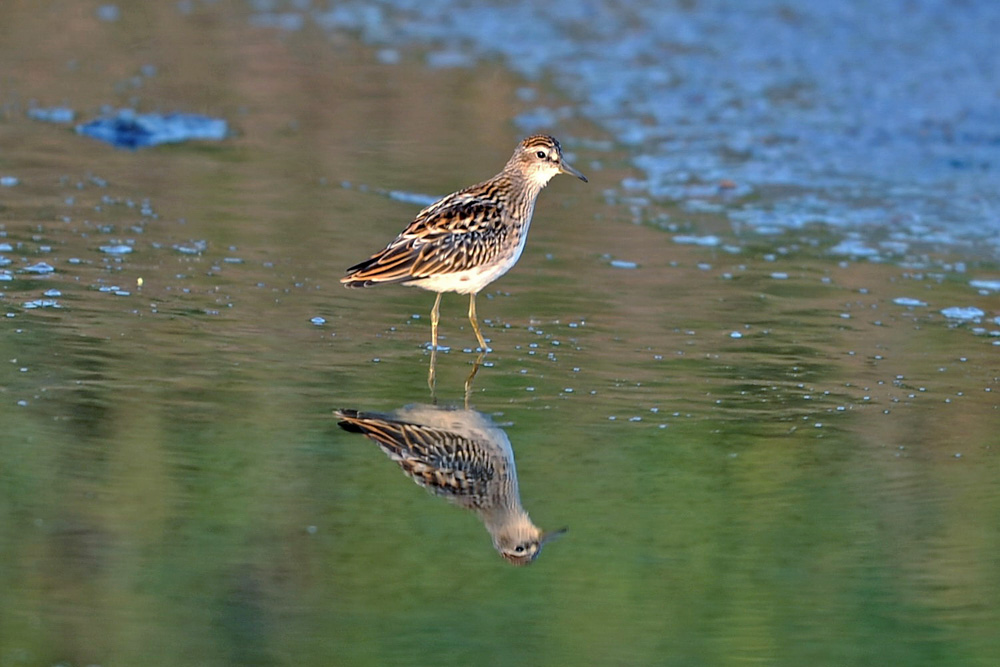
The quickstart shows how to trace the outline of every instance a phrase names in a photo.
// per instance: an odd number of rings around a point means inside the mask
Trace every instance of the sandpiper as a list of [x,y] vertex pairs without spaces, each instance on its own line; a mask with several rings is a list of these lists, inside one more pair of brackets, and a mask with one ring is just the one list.
[[522,140],[503,169],[491,179],[449,195],[419,212],[414,220],[386,247],[366,260],[347,269],[347,275],[340,281],[348,287],[366,287],[381,283],[396,283],[420,287],[437,293],[431,315],[431,350],[438,350],[439,305],[444,291],[471,295],[468,315],[482,353],[489,350],[479,327],[476,311],[476,295],[487,285],[506,273],[517,261],[523,251],[537,196],[551,178],[560,173],[570,174],[586,182],[587,178],[564,161],[559,141],[549,135],[533,135]]
[[435,406],[411,405],[392,414],[369,413],[347,410],[336,411],[340,427],[349,432],[361,433],[371,439],[413,480],[433,493],[477,514],[490,534],[495,548],[502,557],[514,565],[527,565],[536,559],[545,544],[566,531],[544,532],[535,525],[521,505],[513,450],[506,434],[479,411],[442,408]]

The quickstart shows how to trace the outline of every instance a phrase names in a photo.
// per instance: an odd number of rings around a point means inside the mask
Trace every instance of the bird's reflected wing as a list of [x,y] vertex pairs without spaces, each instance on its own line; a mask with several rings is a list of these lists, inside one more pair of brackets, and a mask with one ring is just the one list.
[[370,438],[418,484],[440,495],[452,497],[466,504],[478,505],[477,498],[485,496],[488,484],[496,474],[495,466],[481,444],[457,432],[392,419],[384,415],[346,410],[335,413],[341,420],[338,424],[347,431],[361,433]]

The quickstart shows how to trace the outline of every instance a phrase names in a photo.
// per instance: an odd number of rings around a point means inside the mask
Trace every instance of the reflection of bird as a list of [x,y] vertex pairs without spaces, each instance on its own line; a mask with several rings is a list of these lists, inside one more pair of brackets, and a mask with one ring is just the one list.
[[567,173],[586,181],[584,176],[564,161],[560,144],[552,136],[534,135],[522,140],[500,173],[488,180],[447,196],[419,212],[413,222],[382,250],[366,260],[347,269],[347,275],[340,280],[348,287],[366,287],[379,283],[400,283],[438,292],[431,314],[432,349],[437,349],[437,331],[441,293],[452,291],[470,295],[469,318],[481,350],[488,349],[478,324],[475,299],[478,292],[508,271],[518,260],[524,247],[537,196],[552,177],[559,173]]
[[527,565],[536,558],[545,542],[563,532],[543,534],[521,506],[512,447],[505,433],[477,411],[439,408],[434,406],[410,406],[390,415],[349,410],[337,411],[340,426],[349,432],[362,433],[371,439],[418,484],[477,514],[490,534],[495,548],[507,560],[516,565]]

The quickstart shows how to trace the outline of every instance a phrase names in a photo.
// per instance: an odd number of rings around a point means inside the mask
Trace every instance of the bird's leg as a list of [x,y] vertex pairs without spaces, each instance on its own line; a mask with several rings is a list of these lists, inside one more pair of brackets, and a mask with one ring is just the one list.
[[434,395],[436,378],[436,358],[438,347],[438,335],[439,309],[442,293],[438,292],[431,313],[431,324],[432,330],[431,335],[432,339],[431,344],[431,355],[428,379],[428,384],[431,390],[433,399]]
[[438,335],[439,313],[439,309],[442,296],[443,293],[438,292],[431,313],[432,341],[432,350],[436,350],[438,346]]
[[428,376],[428,385],[431,393],[432,403],[436,404],[436,356],[437,352],[436,348],[432,348]]
[[476,297],[477,293],[470,293],[469,319],[477,338],[479,346],[482,352],[488,352],[489,349],[481,332],[478,324],[476,308]]
[[468,410],[470,405],[470,400],[473,383],[473,381],[477,374],[485,356],[486,352],[480,352],[475,361],[472,370],[465,381],[465,392],[464,401],[465,409]]

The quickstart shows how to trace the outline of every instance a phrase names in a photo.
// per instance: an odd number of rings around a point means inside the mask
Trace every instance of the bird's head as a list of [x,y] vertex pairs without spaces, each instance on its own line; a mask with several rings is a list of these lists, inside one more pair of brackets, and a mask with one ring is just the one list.
[[585,182],[589,179],[566,162],[563,157],[561,146],[555,138],[548,135],[532,135],[521,141],[508,164],[508,168],[512,168],[526,178],[540,189],[546,185],[551,178],[560,173],[570,174]]
[[563,529],[547,533],[543,533],[532,524],[518,526],[511,530],[502,532],[494,537],[494,545],[496,549],[504,559],[516,566],[523,566],[531,564],[537,557],[546,543],[564,534],[567,529]]

